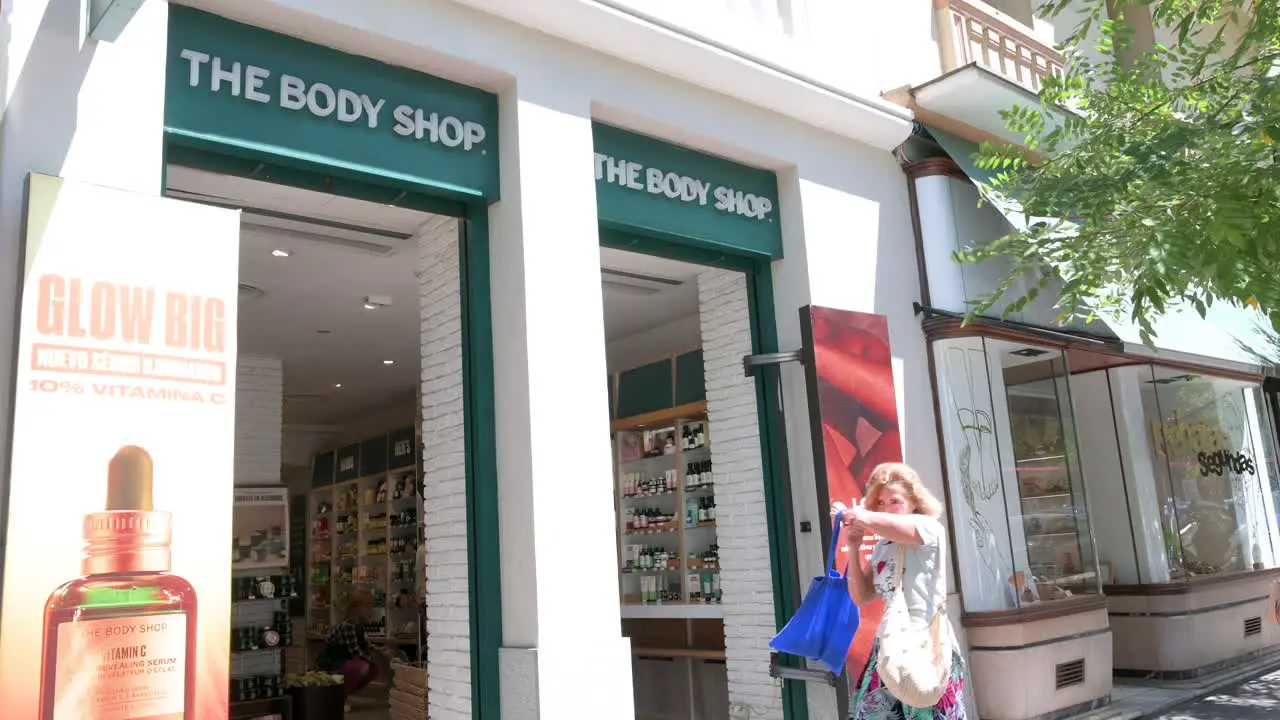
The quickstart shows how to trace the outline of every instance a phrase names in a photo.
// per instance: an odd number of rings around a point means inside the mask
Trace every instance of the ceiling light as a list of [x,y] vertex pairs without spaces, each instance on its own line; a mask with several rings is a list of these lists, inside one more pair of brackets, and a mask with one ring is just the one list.
[[382,361],[384,365],[390,365],[394,364],[394,360],[393,360],[387,359],[389,360],[384,360]]
[[364,307],[367,309],[375,309],[379,307],[388,307],[392,305],[392,299],[390,296],[376,295],[371,295],[364,298]]
[[333,333],[333,331],[329,329],[318,329],[315,334],[322,335],[329,335]]
[[364,309],[371,310],[377,309],[378,306],[372,303],[367,302],[363,304]]
[[334,386],[334,387],[339,389],[343,387],[344,386],[340,383],[336,383]]
[[280,258],[285,258],[290,257],[292,253],[286,249],[279,248],[272,250],[271,254],[275,257]]

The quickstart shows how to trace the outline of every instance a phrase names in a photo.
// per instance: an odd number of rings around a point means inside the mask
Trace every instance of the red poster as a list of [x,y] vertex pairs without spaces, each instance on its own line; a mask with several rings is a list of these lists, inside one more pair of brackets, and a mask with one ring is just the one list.
[[[879,315],[810,306],[801,309],[809,399],[820,505],[824,508],[836,500],[848,505],[860,501],[872,469],[880,463],[901,461],[902,453],[886,317]],[[884,608],[879,600],[861,609],[861,622],[850,650],[847,668],[852,682],[856,682],[865,664]],[[837,568],[843,569],[849,558],[846,547],[837,555]],[[861,548],[865,558],[870,553],[872,542]]]

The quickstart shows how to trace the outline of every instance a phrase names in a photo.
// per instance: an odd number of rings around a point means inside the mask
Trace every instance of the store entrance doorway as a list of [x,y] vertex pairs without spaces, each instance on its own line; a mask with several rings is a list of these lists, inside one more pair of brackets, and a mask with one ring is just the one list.
[[[394,705],[426,717],[423,501],[421,447],[423,332],[438,297],[426,300],[434,248],[458,243],[458,220],[429,212],[171,164],[166,174],[168,196],[241,211],[235,478],[238,493],[235,513],[230,718],[286,718],[290,679],[316,683],[340,669],[321,659],[351,616],[367,640],[368,680],[347,678],[346,717],[367,720],[391,718]],[[280,550],[259,558],[252,549],[257,537],[275,537]],[[279,499],[264,509],[262,497]],[[257,502],[240,502],[243,493]]]
[[[765,648],[775,621],[772,584],[767,574],[743,570],[766,568],[772,553],[765,498],[765,469],[755,381],[744,375],[741,358],[753,352],[753,323],[749,278],[745,272],[606,247],[600,252],[609,377],[619,557],[617,577],[623,632],[633,646],[633,682],[636,720],[728,720],[733,703],[742,704],[743,681],[736,685],[726,670],[732,662],[741,667],[755,661],[738,650],[747,638]],[[767,673],[767,650],[758,669]]]

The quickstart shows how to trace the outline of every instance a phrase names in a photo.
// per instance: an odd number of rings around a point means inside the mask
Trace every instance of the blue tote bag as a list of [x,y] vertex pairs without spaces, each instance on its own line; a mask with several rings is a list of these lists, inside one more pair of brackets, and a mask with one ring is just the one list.
[[819,661],[836,676],[843,672],[851,642],[859,624],[859,611],[849,594],[847,574],[836,573],[834,566],[841,528],[842,511],[835,518],[825,576],[814,578],[800,607],[792,619],[770,642],[770,647],[780,652]]

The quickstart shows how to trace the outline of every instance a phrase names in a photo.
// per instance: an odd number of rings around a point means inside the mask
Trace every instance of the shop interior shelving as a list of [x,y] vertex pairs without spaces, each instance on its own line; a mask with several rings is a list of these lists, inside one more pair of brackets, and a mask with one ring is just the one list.
[[309,522],[307,592],[307,632],[310,640],[323,640],[331,628],[341,620],[344,598],[357,588],[369,591],[374,596],[374,620],[365,628],[371,640],[382,644],[399,646],[407,650],[420,645],[420,605],[417,590],[418,578],[423,571],[418,550],[422,537],[420,518],[422,507],[419,472],[416,465],[378,472],[311,490],[309,494]]
[[289,542],[291,526],[288,488],[284,484],[238,485],[235,489],[233,527],[229,651],[229,720],[290,720],[291,704],[284,687],[285,653],[293,644],[293,624],[288,604],[300,595],[298,577],[290,570],[292,551]]
[[1061,583],[1072,583],[1079,580],[1078,576],[1084,572],[1080,555],[1079,534],[1074,509],[1075,504],[1065,455],[1046,455],[1041,457],[1025,458],[1016,462],[1021,497],[1023,530],[1026,538],[1029,567],[1038,582]]
[[621,614],[625,618],[721,618],[714,471],[712,464],[710,429],[704,401],[614,422],[615,478],[619,540]]

